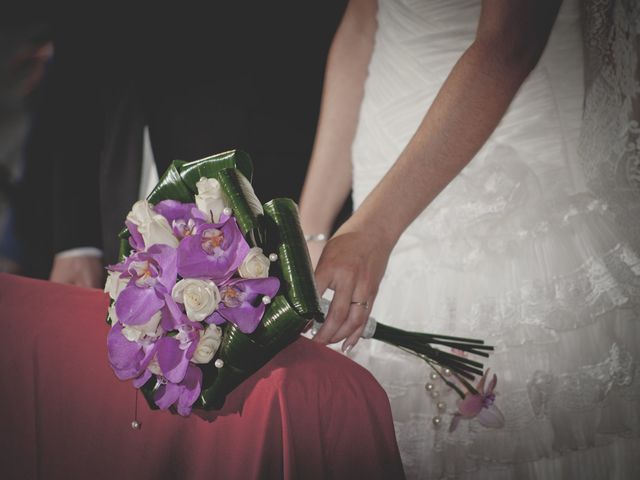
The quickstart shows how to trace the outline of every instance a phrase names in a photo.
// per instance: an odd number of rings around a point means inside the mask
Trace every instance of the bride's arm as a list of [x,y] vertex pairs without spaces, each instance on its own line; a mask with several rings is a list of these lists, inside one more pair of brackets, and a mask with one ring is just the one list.
[[[368,65],[373,47],[373,41],[376,28],[377,1],[373,0],[351,0],[346,9],[339,27],[335,35],[328,57],[321,110],[313,152],[301,197],[300,208],[300,216],[303,229],[306,234],[329,233],[333,223],[351,189],[351,146],[355,133],[360,105],[363,94]],[[310,251],[315,265],[322,245],[318,243],[309,243]]]
[[520,86],[539,59],[558,11],[560,0],[484,0],[475,40],[455,65],[414,135],[393,166],[353,215],[336,233],[324,249],[316,271],[317,288],[321,293],[328,287],[336,291],[326,322],[315,338],[324,343],[346,339],[343,350],[357,342],[368,314],[367,310],[358,305],[351,305],[352,301],[373,303],[391,251],[403,231],[428,205],[476,154],[496,127]]

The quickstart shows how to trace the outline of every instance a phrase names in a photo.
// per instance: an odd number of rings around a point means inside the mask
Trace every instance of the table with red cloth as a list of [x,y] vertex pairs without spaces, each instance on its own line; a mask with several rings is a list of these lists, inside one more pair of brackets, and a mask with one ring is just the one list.
[[140,430],[131,428],[137,394],[130,383],[117,380],[107,362],[106,337],[109,326],[105,322],[108,299],[104,292],[0,274],[0,316],[1,330],[0,363],[0,479],[166,479],[347,478],[403,478],[388,400],[382,388],[368,372],[346,357],[303,337],[293,343],[240,385],[228,397],[222,409],[213,413],[208,422],[193,415],[186,418],[149,408],[141,394],[137,402]]

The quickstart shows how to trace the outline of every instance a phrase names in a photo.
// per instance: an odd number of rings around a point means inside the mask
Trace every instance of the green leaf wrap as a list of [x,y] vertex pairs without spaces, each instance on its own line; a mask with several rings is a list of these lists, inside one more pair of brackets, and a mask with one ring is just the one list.
[[[270,201],[264,205],[265,213],[273,223],[270,228],[276,231],[279,239],[277,248],[281,269],[279,277],[283,283],[281,287],[290,303],[298,314],[305,318],[318,320],[323,318],[315,285],[311,263],[305,239],[300,225],[297,205],[291,199],[279,198]],[[271,235],[268,239],[275,235]]]
[[240,150],[233,150],[211,156],[185,164],[180,168],[180,175],[187,186],[194,192],[196,191],[195,185],[202,177],[213,178],[218,178],[217,173],[222,170],[230,168],[239,170],[249,181],[252,181],[253,173],[253,168],[251,160],[248,154]]
[[251,246],[258,246],[262,245],[260,232],[258,226],[258,216],[253,212],[241,186],[241,181],[239,177],[242,173],[238,169],[228,168],[218,172],[217,178],[222,188],[228,203],[231,207],[240,229]]

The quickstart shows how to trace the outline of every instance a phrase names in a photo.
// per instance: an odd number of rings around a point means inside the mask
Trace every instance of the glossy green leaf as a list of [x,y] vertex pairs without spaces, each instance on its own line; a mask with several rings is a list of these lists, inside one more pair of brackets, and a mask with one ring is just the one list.
[[185,163],[177,160],[172,162],[167,171],[163,174],[158,183],[151,193],[147,196],[147,200],[152,204],[156,204],[163,200],[171,199],[183,202],[189,202],[193,201],[193,191],[182,179],[180,172]]
[[209,410],[219,408],[224,402],[224,398],[245,379],[258,370],[284,347],[298,338],[308,321],[296,313],[283,295],[277,295],[267,309],[262,322],[252,334],[244,334],[234,325],[226,324],[223,339],[217,357],[225,362],[221,369],[207,374],[209,381],[205,380],[200,397],[195,406]]
[[218,178],[217,173],[225,169],[236,168],[250,181],[252,181],[253,171],[252,163],[248,154],[240,150],[232,150],[211,156],[185,164],[180,169],[180,174],[185,184],[194,192],[196,191],[195,185],[202,177],[211,178]]
[[280,273],[285,295],[298,314],[305,318],[321,319],[322,315],[319,305],[319,301],[315,285],[312,267],[305,239],[300,225],[297,206],[291,199],[279,198],[266,203],[264,207],[266,215],[271,222],[266,224],[266,244],[269,252],[276,251],[279,257]]
[[[242,173],[237,169],[227,168],[217,172],[217,178],[222,188],[228,203],[232,209],[233,214],[237,221],[240,229],[252,246],[258,246],[262,244],[260,231],[259,230],[258,215],[252,209],[247,194],[243,189],[241,185],[241,177]],[[256,195],[251,190],[250,195]]]

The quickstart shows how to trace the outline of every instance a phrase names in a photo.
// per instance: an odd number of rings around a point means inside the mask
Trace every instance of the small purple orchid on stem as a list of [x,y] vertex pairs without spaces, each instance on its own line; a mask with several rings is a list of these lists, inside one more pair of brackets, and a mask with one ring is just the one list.
[[497,383],[497,376],[494,374],[485,391],[485,383],[489,370],[487,370],[478,383],[476,387],[477,393],[468,392],[458,405],[458,411],[454,414],[449,430],[451,432],[455,430],[462,418],[466,419],[477,418],[478,422],[482,425],[489,428],[500,428],[504,426],[504,416],[494,403],[495,399],[494,389]]

